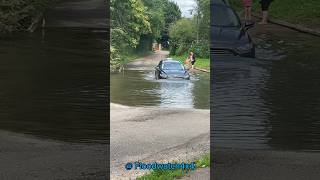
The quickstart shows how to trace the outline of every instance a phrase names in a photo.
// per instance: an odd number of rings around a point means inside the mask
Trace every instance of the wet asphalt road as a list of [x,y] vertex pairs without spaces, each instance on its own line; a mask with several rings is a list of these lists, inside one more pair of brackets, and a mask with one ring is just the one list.
[[108,86],[105,51],[107,32],[106,25],[106,7],[103,1],[94,0],[90,1],[64,1],[48,12],[46,22],[47,28],[30,34],[22,33],[16,33],[1,37],[0,46],[0,57],[1,61],[0,72],[0,108],[0,179],[18,180],[23,179],[29,180],[60,179],[87,179],[100,180],[107,179],[106,175],[108,171],[108,133],[107,124],[108,114],[106,98]]
[[257,26],[250,31],[257,46],[257,59],[251,59],[235,57],[213,57],[211,77],[211,137],[213,153],[213,166],[211,175],[213,179],[231,180],[236,179],[254,180],[259,179],[265,180],[304,179],[317,180],[320,176],[319,146],[320,138],[319,113],[320,67],[318,59],[319,55],[319,37],[312,36],[287,29],[282,27],[270,24],[265,26]]

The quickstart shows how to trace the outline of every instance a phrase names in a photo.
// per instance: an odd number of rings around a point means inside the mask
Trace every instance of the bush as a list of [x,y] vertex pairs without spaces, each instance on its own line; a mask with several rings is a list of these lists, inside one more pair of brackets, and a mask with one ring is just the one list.
[[204,41],[202,42],[191,44],[191,47],[189,48],[189,52],[192,51],[197,56],[195,57],[205,58],[209,58],[209,46],[207,41]]
[[177,21],[169,27],[169,37],[170,55],[175,56],[187,55],[190,51],[194,52],[197,57],[202,58],[209,58],[209,42],[208,38],[209,34],[209,22],[207,18],[209,17],[208,12],[209,12],[208,8],[209,0],[202,0],[198,1],[197,0],[199,8],[195,9],[199,14],[194,15],[191,19],[183,18]]
[[3,0],[1,1],[0,2],[0,32],[4,32],[23,31],[27,29],[31,24],[34,18],[40,15],[46,8],[51,0]]

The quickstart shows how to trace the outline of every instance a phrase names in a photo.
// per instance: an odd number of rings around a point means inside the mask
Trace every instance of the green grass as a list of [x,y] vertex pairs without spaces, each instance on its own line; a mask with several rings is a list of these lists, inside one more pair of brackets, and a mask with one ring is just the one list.
[[[210,59],[208,58],[196,58],[196,60],[195,67],[198,68],[209,70],[210,70]],[[187,60],[187,55],[183,56],[168,56],[176,60],[178,60],[182,62],[183,63],[185,63],[186,58]]]
[[[186,174],[192,172],[189,170],[190,171],[183,170],[179,169],[181,170],[158,170],[152,171],[149,173],[143,176],[137,178],[137,180],[173,180],[177,178],[185,176]],[[203,168],[210,167],[210,154],[205,154],[199,159],[195,161],[197,169],[198,168]]]
[[[271,18],[275,18],[277,19],[286,21],[294,24],[298,24],[304,26],[317,29],[320,29],[320,1],[318,0],[274,0],[271,4],[269,10],[269,14]],[[243,8],[241,2],[238,1],[240,0],[230,0],[231,5],[237,10],[241,10]],[[254,3],[253,8],[254,12],[260,13],[261,12],[261,8],[259,2],[260,1],[254,1]]]
[[200,168],[210,167],[210,154],[205,154],[205,155],[200,158],[200,159],[196,161],[196,165],[199,169]]

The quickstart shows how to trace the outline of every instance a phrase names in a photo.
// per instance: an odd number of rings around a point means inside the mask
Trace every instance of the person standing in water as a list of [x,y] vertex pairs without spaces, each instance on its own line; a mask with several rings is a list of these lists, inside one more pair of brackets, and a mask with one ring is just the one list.
[[252,22],[252,14],[251,16],[252,12],[251,14],[252,8],[252,0],[242,0],[244,8],[246,9],[244,9],[245,11],[245,15],[244,20],[245,18],[245,24],[253,23]]
[[195,56],[193,52],[190,52],[188,58],[186,59],[190,62],[188,63],[191,63],[192,67],[191,65],[191,69],[194,69],[194,65],[196,61]]

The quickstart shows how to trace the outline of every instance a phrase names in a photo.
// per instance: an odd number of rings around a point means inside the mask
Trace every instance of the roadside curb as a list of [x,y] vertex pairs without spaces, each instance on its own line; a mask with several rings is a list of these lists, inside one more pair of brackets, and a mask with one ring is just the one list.
[[[268,18],[268,20],[270,23],[278,25],[295,30],[303,33],[307,33],[312,35],[320,37],[320,31],[313,29],[309,28],[299,25],[294,24],[284,21],[271,18]],[[252,13],[252,16],[258,18],[262,19],[262,16],[257,14],[258,13]]]
[[210,71],[205,69],[197,68],[193,68],[195,69],[203,72],[210,73]]

